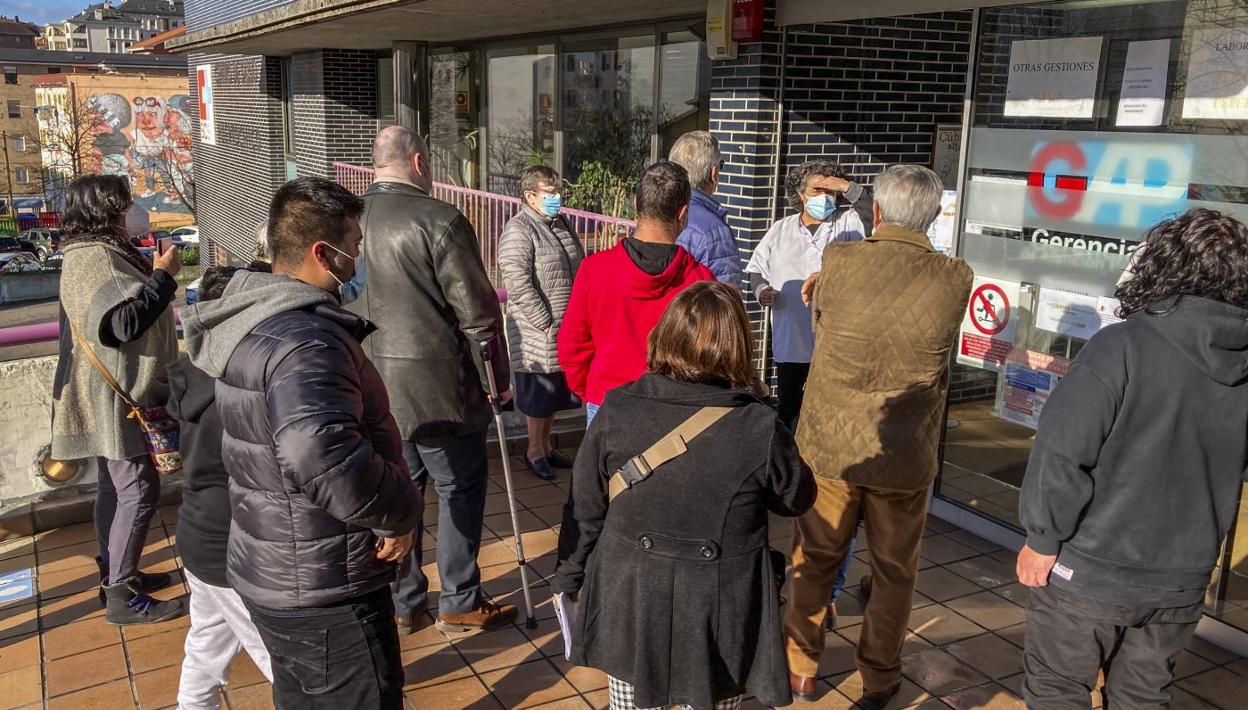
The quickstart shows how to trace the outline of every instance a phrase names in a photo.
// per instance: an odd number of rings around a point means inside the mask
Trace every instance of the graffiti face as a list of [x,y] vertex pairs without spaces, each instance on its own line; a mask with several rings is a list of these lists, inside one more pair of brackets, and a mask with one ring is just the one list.
[[152,139],[157,138],[164,132],[163,122],[164,104],[158,97],[135,97],[134,102],[136,120],[138,131],[147,137]]
[[95,115],[91,128],[94,140],[87,157],[93,169],[106,174],[126,175],[130,181],[135,201],[150,211],[187,212],[188,190],[193,189],[192,139],[187,111],[190,103],[188,95],[155,96],[146,93],[126,96],[115,93],[98,94],[87,100],[87,106]]

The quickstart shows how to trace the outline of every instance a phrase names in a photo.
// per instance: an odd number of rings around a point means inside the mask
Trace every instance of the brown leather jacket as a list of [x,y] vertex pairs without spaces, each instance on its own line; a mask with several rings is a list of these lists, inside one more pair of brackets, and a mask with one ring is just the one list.
[[949,357],[972,288],[973,270],[961,259],[952,259],[934,251],[925,235],[885,224],[863,241],[830,244],[824,251],[821,271],[812,301],[816,341],[797,436],[800,452],[817,475],[863,486],[895,490],[918,490],[929,485],[938,471],[938,448],[947,392]]

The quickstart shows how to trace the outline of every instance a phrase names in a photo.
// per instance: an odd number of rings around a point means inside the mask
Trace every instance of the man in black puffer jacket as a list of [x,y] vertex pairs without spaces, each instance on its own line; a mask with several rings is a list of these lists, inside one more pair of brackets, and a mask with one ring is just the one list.
[[217,379],[216,396],[224,427],[222,455],[229,476],[232,513],[227,562],[227,581],[243,598],[273,659],[274,693],[278,708],[306,707],[313,696],[321,707],[402,708],[403,673],[389,587],[397,578],[423,504],[402,459],[402,445],[379,374],[363,352],[360,341],[375,329],[369,322],[340,308],[340,293],[353,285],[362,234],[358,223],[362,202],[337,184],[318,178],[299,178],[284,185],[272,201],[268,233],[275,273],[238,272],[220,299],[184,310],[187,349],[195,366]]

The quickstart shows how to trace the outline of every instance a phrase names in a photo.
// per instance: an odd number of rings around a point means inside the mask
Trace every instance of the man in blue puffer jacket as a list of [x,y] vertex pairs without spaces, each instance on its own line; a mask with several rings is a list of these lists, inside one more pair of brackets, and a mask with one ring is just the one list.
[[670,150],[669,159],[685,168],[689,175],[692,191],[687,225],[678,238],[677,243],[688,251],[700,263],[710,269],[719,281],[741,289],[743,268],[732,230],[723,219],[728,211],[713,198],[724,162],[717,139],[708,131],[691,131],[678,138]]

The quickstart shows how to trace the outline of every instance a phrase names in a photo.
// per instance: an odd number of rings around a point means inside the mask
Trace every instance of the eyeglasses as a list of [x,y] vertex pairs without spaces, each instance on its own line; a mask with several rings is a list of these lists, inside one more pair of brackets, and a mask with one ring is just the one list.
[[139,107],[148,106],[146,107],[158,108],[160,104],[158,99],[154,97],[149,97],[145,98],[141,97],[136,97],[133,101],[134,106]]

